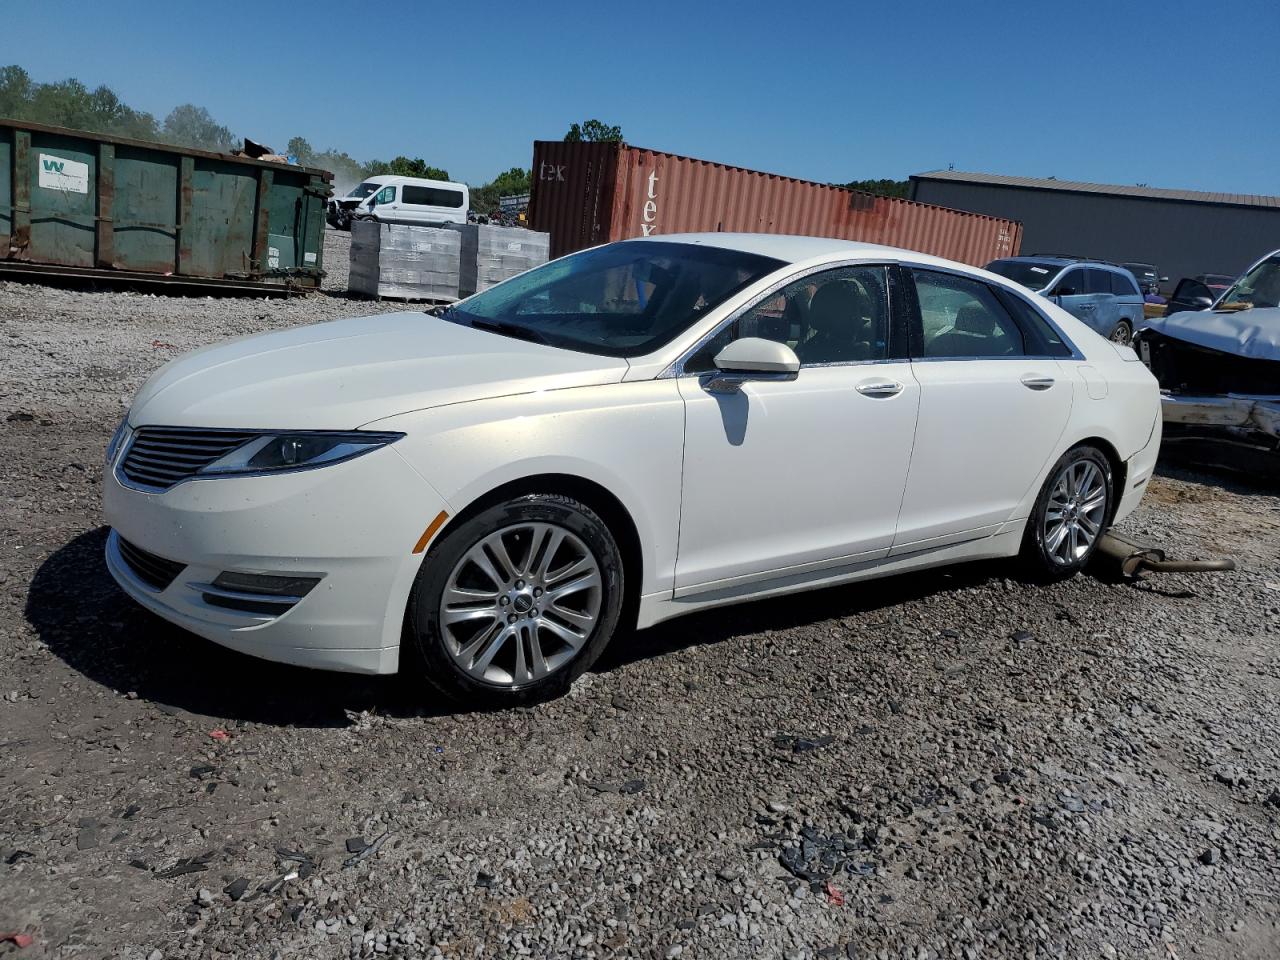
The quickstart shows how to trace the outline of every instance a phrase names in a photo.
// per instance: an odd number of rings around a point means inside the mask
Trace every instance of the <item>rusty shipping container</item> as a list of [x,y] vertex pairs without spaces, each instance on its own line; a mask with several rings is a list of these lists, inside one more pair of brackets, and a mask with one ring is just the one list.
[[323,273],[324,212],[332,177],[326,171],[16,121],[0,119],[0,272],[161,282],[259,292],[281,292],[318,287]]
[[618,143],[576,143],[537,140],[534,145],[530,215],[532,229],[550,233],[552,257],[605,242],[648,235],[701,231],[750,232],[825,236],[901,247],[976,265],[1020,252],[1021,223],[1013,221],[805,181]]

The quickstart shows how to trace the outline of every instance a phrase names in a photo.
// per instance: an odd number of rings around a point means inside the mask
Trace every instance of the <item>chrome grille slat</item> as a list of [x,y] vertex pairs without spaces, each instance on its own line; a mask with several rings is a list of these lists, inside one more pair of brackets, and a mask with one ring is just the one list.
[[183,428],[145,427],[137,430],[121,464],[121,471],[128,480],[147,488],[166,489],[193,476],[205,467],[253,439],[254,434]]

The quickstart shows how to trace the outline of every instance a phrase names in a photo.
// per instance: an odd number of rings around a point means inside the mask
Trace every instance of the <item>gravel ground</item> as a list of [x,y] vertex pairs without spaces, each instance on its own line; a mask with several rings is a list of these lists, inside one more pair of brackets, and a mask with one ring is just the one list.
[[[406,680],[319,674],[250,660],[180,632],[129,603],[105,574],[99,495],[101,453],[127,399],[149,372],[175,352],[234,335],[393,307],[322,294],[291,300],[181,298],[0,284],[4,350],[0,373],[0,528],[0,929],[33,936],[22,957],[650,957],[721,958],[1148,957],[1273,958],[1280,954],[1280,496],[1231,481],[1165,468],[1125,532],[1182,556],[1235,555],[1237,574],[1163,577],[1134,586],[1085,576],[1046,589],[1018,582],[1002,564],[958,568],[697,615],[625,638],[562,701],[501,713],[450,713]],[[338,290],[346,236],[331,234],[326,257]]]

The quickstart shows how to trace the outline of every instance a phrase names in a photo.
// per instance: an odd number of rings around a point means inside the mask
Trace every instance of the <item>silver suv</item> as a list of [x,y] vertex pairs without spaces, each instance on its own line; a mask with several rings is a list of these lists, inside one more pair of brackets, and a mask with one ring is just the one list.
[[1133,274],[1123,267],[1108,262],[1061,256],[1022,256],[996,260],[988,264],[986,269],[1020,284],[1053,301],[1099,333],[1120,344],[1131,344],[1133,333],[1140,325],[1144,315],[1144,297]]

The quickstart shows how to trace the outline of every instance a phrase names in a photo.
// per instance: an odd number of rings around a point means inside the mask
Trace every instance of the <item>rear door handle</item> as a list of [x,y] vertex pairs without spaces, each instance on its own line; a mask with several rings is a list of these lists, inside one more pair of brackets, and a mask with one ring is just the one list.
[[1037,391],[1043,391],[1049,389],[1054,385],[1055,381],[1053,377],[1033,375],[1029,374],[1021,377],[1021,383],[1028,388]]
[[857,385],[855,389],[862,395],[872,397],[891,397],[901,393],[904,388],[902,383],[895,381],[867,381]]

